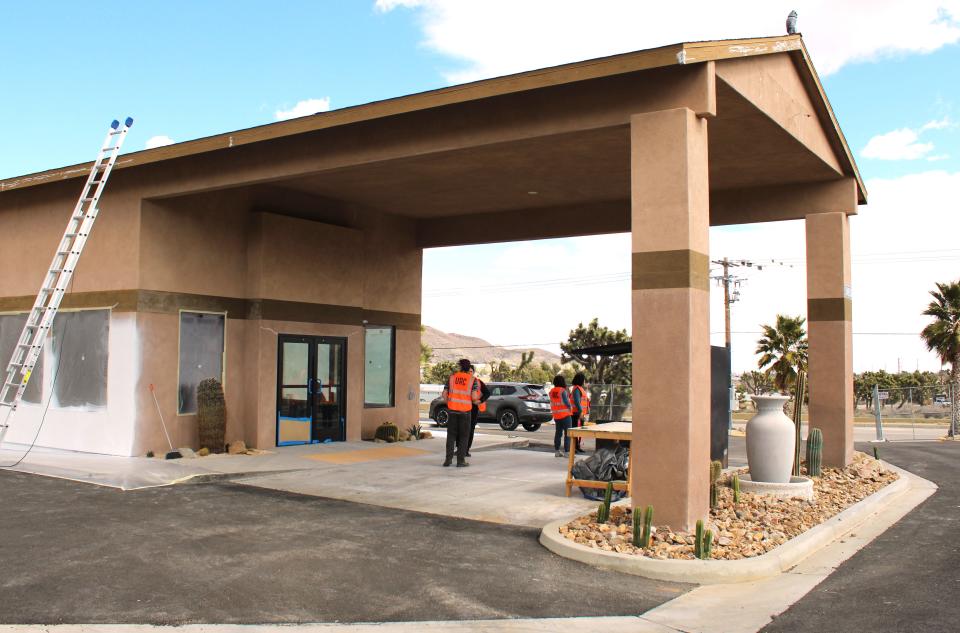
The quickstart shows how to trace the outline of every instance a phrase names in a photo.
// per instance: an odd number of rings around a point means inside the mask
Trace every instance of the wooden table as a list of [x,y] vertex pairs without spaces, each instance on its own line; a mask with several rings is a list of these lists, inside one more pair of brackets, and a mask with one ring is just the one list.
[[[575,460],[575,454],[576,438],[610,439],[624,441],[630,441],[632,437],[632,422],[612,422],[608,423],[582,427],[572,428],[567,431],[567,435],[571,438],[566,483],[566,496],[569,497],[573,486],[602,489],[606,489],[608,482],[574,479],[572,473]],[[613,486],[615,490],[625,491],[630,497],[630,457],[628,453],[628,462],[625,482],[614,482]]]

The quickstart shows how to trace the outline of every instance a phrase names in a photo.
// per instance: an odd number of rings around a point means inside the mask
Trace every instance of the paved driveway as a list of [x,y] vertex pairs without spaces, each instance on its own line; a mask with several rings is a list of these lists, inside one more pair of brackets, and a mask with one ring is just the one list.
[[539,545],[535,529],[443,517],[225,483],[192,484],[126,491],[0,470],[0,623],[150,623],[225,622],[230,623],[441,620],[639,614],[686,591],[689,587],[606,572],[554,556]]
[[[960,479],[960,443],[918,442],[879,445],[880,457],[938,484],[939,490],[925,502],[842,565],[828,578],[764,629],[768,632],[893,632],[916,633],[960,630]],[[858,450],[871,452],[871,445],[857,445]]]

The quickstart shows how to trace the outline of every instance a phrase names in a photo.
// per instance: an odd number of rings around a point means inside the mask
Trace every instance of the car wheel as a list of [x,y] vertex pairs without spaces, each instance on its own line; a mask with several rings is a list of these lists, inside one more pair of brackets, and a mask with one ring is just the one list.
[[498,420],[500,427],[504,430],[511,431],[517,428],[519,421],[516,412],[511,409],[504,409],[499,413]]
[[539,423],[523,423],[522,425],[525,430],[529,432],[535,432],[540,429],[542,425]]
[[447,407],[441,407],[436,410],[434,419],[439,427],[446,427],[449,419],[449,413]]

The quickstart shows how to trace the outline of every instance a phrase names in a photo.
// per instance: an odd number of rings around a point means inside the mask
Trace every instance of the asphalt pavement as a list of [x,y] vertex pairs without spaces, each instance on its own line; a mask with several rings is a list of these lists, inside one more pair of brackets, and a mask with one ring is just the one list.
[[[934,495],[842,565],[821,584],[776,619],[763,632],[829,632],[916,633],[960,630],[960,482],[960,442],[883,443],[879,448],[881,458],[936,483],[940,487]],[[858,450],[870,453],[872,445],[859,443]]]
[[156,624],[213,623],[371,622],[632,615],[643,612],[686,592],[690,587],[604,571],[553,555],[537,542],[539,530],[459,519],[263,489],[226,482],[181,485],[125,491],[28,474],[0,470],[0,623],[152,623]]

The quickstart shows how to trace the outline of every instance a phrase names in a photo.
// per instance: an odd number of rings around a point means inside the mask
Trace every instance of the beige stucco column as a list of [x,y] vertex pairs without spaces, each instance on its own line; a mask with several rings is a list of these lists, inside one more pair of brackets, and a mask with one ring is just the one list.
[[636,115],[631,118],[632,217],[632,260],[633,426],[631,481],[633,506],[653,505],[657,524],[685,530],[709,512],[710,387],[709,294],[708,251],[709,203],[707,148],[707,121],[686,108]]
[[810,215],[806,216],[806,236],[809,356],[809,416],[811,428],[820,428],[824,438],[823,463],[830,466],[842,466],[852,462],[853,444],[853,396],[851,271],[848,215],[841,212]]

